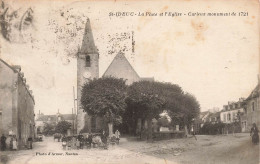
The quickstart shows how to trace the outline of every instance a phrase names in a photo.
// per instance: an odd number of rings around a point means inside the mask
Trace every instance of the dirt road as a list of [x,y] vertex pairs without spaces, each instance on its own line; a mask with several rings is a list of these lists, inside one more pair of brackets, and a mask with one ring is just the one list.
[[23,150],[15,152],[4,152],[8,157],[9,164],[33,164],[42,163],[47,164],[56,163],[89,163],[94,164],[105,163],[144,164],[161,164],[159,163],[168,164],[205,164],[259,164],[259,145],[252,145],[249,134],[243,133],[240,134],[223,136],[222,135],[216,136],[209,136],[203,135],[197,136],[197,139],[190,137],[183,139],[175,139],[164,141],[159,141],[152,143],[147,143],[143,141],[137,141],[134,137],[122,138],[119,145],[111,147],[107,150],[96,149],[86,150],[62,150],[61,143],[53,140],[53,138],[45,138],[43,142],[34,143],[34,150]]

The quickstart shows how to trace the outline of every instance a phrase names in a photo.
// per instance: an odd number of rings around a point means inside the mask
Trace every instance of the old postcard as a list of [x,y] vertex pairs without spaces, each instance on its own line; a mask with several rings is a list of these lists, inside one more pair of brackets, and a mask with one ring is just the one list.
[[105,1],[91,0],[0,0],[0,126],[1,146],[0,163],[21,164],[50,164],[54,163],[67,164],[78,163],[101,164],[105,163],[114,164],[134,163],[139,164],[210,164],[239,164],[259,164],[260,92],[259,64],[260,38],[260,13],[258,0],[141,0],[109,0]]

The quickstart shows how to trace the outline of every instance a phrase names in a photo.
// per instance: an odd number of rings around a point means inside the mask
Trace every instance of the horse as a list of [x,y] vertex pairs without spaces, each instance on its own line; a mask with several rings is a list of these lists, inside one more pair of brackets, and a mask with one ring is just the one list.
[[62,134],[58,133],[56,133],[52,136],[54,136],[54,140],[55,142],[55,138],[56,140],[57,138],[59,143],[62,137]]

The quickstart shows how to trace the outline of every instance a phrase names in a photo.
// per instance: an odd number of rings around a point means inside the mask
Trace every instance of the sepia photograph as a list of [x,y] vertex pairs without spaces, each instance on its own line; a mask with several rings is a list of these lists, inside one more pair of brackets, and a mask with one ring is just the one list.
[[0,0],[0,159],[0,164],[175,164],[260,164],[259,138],[260,118],[260,69],[259,65],[260,39],[260,0],[139,0],[19,0]]

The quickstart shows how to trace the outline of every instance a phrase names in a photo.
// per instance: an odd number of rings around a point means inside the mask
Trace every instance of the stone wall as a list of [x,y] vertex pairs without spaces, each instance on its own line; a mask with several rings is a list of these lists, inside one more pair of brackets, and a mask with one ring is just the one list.
[[11,131],[16,137],[17,135],[19,148],[25,145],[27,140],[28,136],[34,137],[34,107],[35,103],[32,95],[29,90],[28,86],[26,86],[26,82],[23,78],[23,73],[20,72],[20,68],[14,68],[6,63],[0,59],[0,110],[2,111],[1,116],[1,121],[0,126],[1,130],[0,133],[4,133],[7,137]]
[[[259,119],[260,115],[260,100],[259,96],[255,98],[253,98],[247,101],[247,111],[246,113],[247,117],[247,121],[246,130],[248,133],[251,129],[253,123],[256,123],[258,128],[260,128],[260,117]],[[254,112],[253,109],[253,105],[252,105],[254,102]]]
[[7,64],[0,60],[0,111],[2,111],[1,115],[0,132],[2,136],[3,132],[6,136],[8,134],[11,129],[12,131],[12,119],[13,99],[13,93],[15,92],[14,79],[16,73],[15,73],[13,69],[10,68]]

